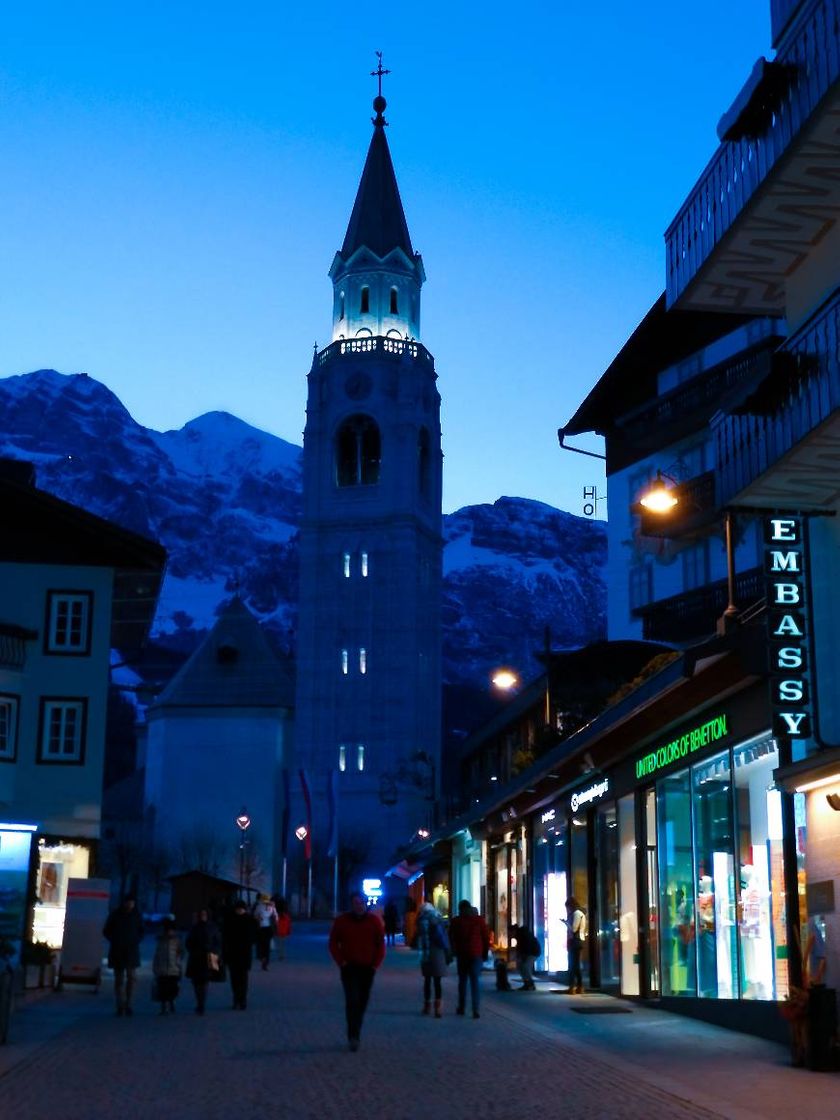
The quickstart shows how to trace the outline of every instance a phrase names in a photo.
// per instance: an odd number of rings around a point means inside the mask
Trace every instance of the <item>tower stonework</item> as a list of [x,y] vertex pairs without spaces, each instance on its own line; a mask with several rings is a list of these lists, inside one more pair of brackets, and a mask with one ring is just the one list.
[[[399,846],[430,824],[439,781],[441,665],[442,477],[440,403],[433,357],[418,340],[423,263],[411,243],[385,134],[384,97],[376,97],[373,135],[344,241],[329,270],[334,289],[332,343],[315,355],[309,375],[303,462],[303,515],[301,520],[296,720],[297,753],[312,786],[314,845],[324,851],[328,845],[329,822],[325,794],[332,772],[337,771],[339,857],[347,846],[363,857],[354,874],[383,875]],[[332,889],[315,883],[322,896]]]

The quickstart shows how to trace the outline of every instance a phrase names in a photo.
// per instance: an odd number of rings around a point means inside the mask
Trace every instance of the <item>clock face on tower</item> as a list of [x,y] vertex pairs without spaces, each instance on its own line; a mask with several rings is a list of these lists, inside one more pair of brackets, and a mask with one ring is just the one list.
[[361,400],[369,396],[372,388],[372,382],[369,375],[361,371],[357,371],[349,375],[345,383],[345,391],[348,397],[353,400]]

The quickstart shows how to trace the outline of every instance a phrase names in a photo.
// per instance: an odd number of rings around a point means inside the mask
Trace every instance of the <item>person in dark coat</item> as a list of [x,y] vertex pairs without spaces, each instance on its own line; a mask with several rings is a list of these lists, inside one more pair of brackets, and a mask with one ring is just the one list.
[[140,964],[140,945],[143,934],[143,924],[141,916],[136,909],[136,898],[132,895],[126,895],[119,907],[110,913],[103,928],[103,936],[109,941],[108,965],[114,970],[114,986],[117,1016],[131,1016],[133,1012],[131,1004],[135,985],[135,973]]
[[423,978],[423,990],[424,1000],[422,1014],[430,1014],[432,991],[434,989],[434,1017],[442,1018],[442,978],[446,975],[451,956],[449,940],[443,915],[436,909],[432,903],[427,901],[420,908],[417,921],[417,936],[421,957],[420,961]]
[[393,900],[389,900],[385,906],[383,916],[386,939],[386,944],[392,946],[394,945],[399,926],[399,911],[397,905]]
[[470,987],[473,1019],[479,1019],[480,989],[479,981],[483,963],[489,955],[489,931],[485,921],[478,913],[468,900],[462,900],[459,905],[458,916],[453,919],[450,928],[450,937],[451,947],[457,963],[458,979],[458,1005],[456,1011],[457,1015],[463,1015],[465,1010],[467,983]]
[[224,961],[229,973],[233,1002],[233,1009],[245,1010],[247,1005],[248,983],[253,956],[253,947],[256,941],[258,928],[256,920],[248,911],[245,901],[238,898],[224,920],[222,940]]
[[523,924],[511,926],[511,935],[516,941],[516,956],[522,984],[519,990],[526,991],[536,991],[534,980],[534,963],[541,953],[541,947],[539,942],[528,926]]
[[206,1002],[207,989],[212,975],[220,967],[221,949],[221,938],[217,927],[209,919],[209,914],[205,908],[198,912],[197,920],[186,938],[187,960],[186,976],[192,981],[196,1000],[195,1014],[204,1015]]

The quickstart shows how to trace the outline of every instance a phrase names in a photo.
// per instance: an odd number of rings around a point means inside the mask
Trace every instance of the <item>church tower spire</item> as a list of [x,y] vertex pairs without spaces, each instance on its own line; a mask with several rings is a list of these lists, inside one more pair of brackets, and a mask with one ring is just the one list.
[[373,120],[374,129],[356,197],[342,246],[336,254],[329,274],[334,288],[333,340],[377,335],[419,338],[420,290],[425,278],[421,257],[413,249],[386,136],[384,112],[387,103],[381,92],[382,76],[390,72],[383,70],[379,53],[379,69],[372,73],[379,78],[379,93],[372,103],[376,114]]
[[[365,850],[363,874],[381,877],[395,850],[422,825],[431,826],[440,773],[442,520],[442,462],[439,395],[433,357],[418,340],[421,284],[426,280],[420,256],[413,250],[386,136],[380,55],[373,133],[343,244],[329,269],[334,291],[332,343],[315,354],[309,374],[304,436],[295,733],[299,764],[311,776],[316,806],[319,793],[336,781],[339,810],[339,841]],[[312,837],[330,833],[328,819],[316,820]]]

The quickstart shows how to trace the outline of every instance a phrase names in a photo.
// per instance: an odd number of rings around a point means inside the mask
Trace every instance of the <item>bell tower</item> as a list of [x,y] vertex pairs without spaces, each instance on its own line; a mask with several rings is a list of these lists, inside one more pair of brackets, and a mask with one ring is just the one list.
[[432,822],[439,781],[441,665],[442,473],[440,403],[433,357],[419,341],[421,287],[425,279],[422,259],[412,246],[386,136],[380,59],[371,141],[344,240],[328,272],[333,285],[332,342],[315,354],[309,374],[303,462],[303,516],[301,521],[296,720],[296,753],[311,777],[314,843],[326,847],[329,824],[325,793],[332,779],[337,782],[339,859],[344,846],[353,847],[368,875],[382,876],[399,847]]

